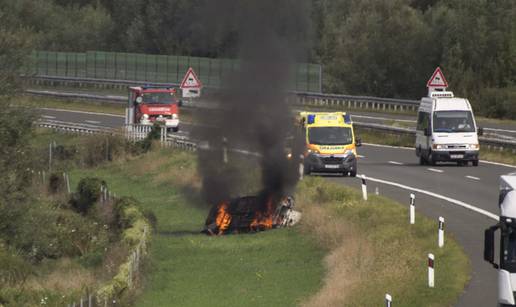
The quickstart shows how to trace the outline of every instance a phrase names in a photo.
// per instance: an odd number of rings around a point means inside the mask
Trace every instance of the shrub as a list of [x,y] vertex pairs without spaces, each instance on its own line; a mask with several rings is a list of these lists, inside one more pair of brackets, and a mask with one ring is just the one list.
[[129,227],[138,219],[142,217],[142,213],[138,209],[138,201],[131,197],[124,197],[117,200],[114,206],[114,210],[115,218],[117,222],[118,226],[121,230],[127,229]]
[[12,285],[23,284],[27,279],[33,272],[32,266],[23,259],[22,257],[14,255],[4,250],[0,246],[0,285]]
[[145,218],[150,225],[155,233],[157,230],[158,221],[156,216],[152,210],[148,209],[144,209],[142,213]]
[[48,190],[50,194],[56,194],[60,192],[64,191],[66,182],[65,184],[64,178],[60,175],[56,173],[52,173],[49,178],[49,183]]
[[75,193],[70,201],[70,205],[78,212],[85,214],[89,212],[89,211],[97,201],[100,198],[101,186],[105,186],[105,182],[98,178],[94,178],[88,177],[80,180],[77,187],[77,192]]

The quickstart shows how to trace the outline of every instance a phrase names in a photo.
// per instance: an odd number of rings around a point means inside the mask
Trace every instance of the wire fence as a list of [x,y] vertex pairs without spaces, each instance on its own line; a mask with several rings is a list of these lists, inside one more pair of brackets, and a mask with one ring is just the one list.
[[[212,87],[220,87],[224,79],[236,71],[240,65],[240,61],[231,59],[216,59],[199,57],[160,55],[91,51],[83,53],[69,52],[33,51],[31,64],[27,69],[30,75],[39,75],[67,77],[109,79],[169,83],[180,83],[189,67],[192,67],[205,86]],[[321,92],[322,82],[322,68],[320,64],[299,63],[293,66],[291,81],[288,89],[293,91],[316,92]]]

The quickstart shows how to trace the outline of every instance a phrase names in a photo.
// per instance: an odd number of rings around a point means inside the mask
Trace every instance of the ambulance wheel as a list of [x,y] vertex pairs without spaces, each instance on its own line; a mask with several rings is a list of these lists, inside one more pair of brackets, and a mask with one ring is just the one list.
[[303,174],[306,175],[310,175],[311,171],[310,166],[305,164],[303,170]]
[[477,160],[473,160],[472,163],[473,166],[477,167],[479,163],[479,161]]

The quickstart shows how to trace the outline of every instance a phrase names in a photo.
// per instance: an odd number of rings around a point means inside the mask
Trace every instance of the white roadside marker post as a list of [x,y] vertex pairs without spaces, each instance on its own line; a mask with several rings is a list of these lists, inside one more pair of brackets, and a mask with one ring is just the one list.
[[390,294],[386,294],[385,297],[386,307],[392,307],[392,296]]
[[379,195],[380,193],[379,192],[379,188],[377,187],[375,187],[375,195]]
[[409,220],[411,225],[414,225],[415,223],[415,194],[410,194],[410,199],[409,216]]
[[366,202],[368,200],[367,189],[366,179],[366,175],[362,175],[362,190],[363,198]]
[[226,137],[223,137],[223,163],[226,164],[228,163],[228,154],[227,141]]
[[434,281],[435,276],[434,275],[434,255],[430,253],[428,255],[428,285],[430,288],[434,288]]
[[303,180],[304,172],[304,155],[302,154],[300,155],[299,170],[298,168],[299,172],[299,180]]
[[443,217],[439,217],[438,230],[438,245],[441,249],[444,245],[444,221],[445,221]]
[[71,194],[70,181],[69,175],[67,173],[66,175],[66,182],[67,190],[68,194]]

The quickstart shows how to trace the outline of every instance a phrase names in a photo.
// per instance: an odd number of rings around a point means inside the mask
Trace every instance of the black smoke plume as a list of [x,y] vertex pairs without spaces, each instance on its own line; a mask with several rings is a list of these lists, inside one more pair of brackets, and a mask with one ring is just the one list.
[[[289,141],[296,131],[294,117],[286,102],[286,97],[289,84],[292,80],[293,64],[303,59],[309,25],[309,11],[302,1],[272,0],[248,1],[245,10],[237,12],[230,10],[230,0],[224,1],[212,1],[211,15],[221,19],[228,18],[235,18],[239,20],[238,27],[235,31],[239,42],[239,65],[233,74],[224,79],[223,90],[210,98],[221,108],[214,110],[204,110],[197,120],[205,125],[195,131],[196,137],[208,141],[210,150],[199,150],[199,169],[203,179],[203,193],[207,202],[214,204],[233,197],[249,169],[244,166],[235,168],[231,161],[224,163],[225,157],[232,156],[232,149],[243,149],[258,153],[262,184],[261,188],[267,194],[278,198],[285,195],[297,182],[298,175],[297,170],[301,146],[293,146],[293,142]],[[276,16],[277,5],[292,5],[291,15],[286,16]],[[292,161],[287,158],[286,148],[293,148]],[[209,24],[212,18],[207,18]]]

